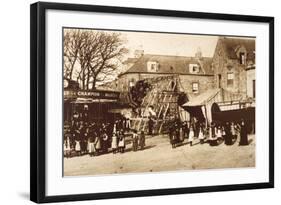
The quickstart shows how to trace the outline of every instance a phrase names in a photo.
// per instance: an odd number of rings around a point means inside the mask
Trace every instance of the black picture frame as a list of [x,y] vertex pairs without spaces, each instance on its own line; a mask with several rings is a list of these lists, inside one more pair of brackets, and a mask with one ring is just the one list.
[[[38,2],[30,5],[30,99],[30,199],[35,202],[39,203],[68,201],[85,200],[91,200],[117,198],[149,196],[193,193],[202,192],[226,191],[251,189],[274,188],[274,18],[262,16],[237,15],[210,13],[194,12],[167,10],[162,10],[139,8],[113,7],[105,6],[57,3]],[[269,105],[269,166],[269,181],[261,183],[237,184],[233,184],[216,186],[210,186],[186,188],[174,188],[166,189],[129,191],[119,192],[97,193],[51,196],[46,196],[45,188],[46,180],[45,149],[46,141],[45,135],[46,131],[45,122],[46,110],[46,99],[45,92],[46,86],[45,75],[46,71],[45,64],[46,12],[48,9],[59,10],[93,12],[129,14],[173,17],[202,19],[207,19],[237,21],[258,22],[267,23],[269,27]]]

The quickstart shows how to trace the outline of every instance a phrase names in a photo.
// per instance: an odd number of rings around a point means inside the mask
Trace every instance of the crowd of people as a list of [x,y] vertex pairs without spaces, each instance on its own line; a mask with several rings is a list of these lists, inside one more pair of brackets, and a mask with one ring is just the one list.
[[111,152],[114,154],[119,153],[124,153],[126,148],[125,133],[132,132],[131,139],[133,151],[136,151],[140,149],[144,149],[145,145],[145,136],[144,132],[139,132],[130,129],[130,124],[126,118],[121,118],[114,121],[108,122],[110,121],[91,122],[88,118],[87,113],[83,114],[79,113],[74,113],[73,120],[65,127],[64,134],[64,153],[65,157],[78,156],[88,154],[92,157]]
[[216,122],[211,122],[209,126],[206,126],[205,122],[199,122],[194,118],[191,120],[182,122],[177,118],[171,125],[169,129],[169,135],[172,148],[176,148],[180,143],[181,145],[186,138],[188,143],[188,144],[193,147],[195,139],[198,139],[199,144],[209,143],[210,146],[217,146],[223,142],[227,145],[233,145],[239,138],[239,145],[249,145],[248,136],[248,129],[244,120],[242,118],[240,122],[220,122],[214,123]]
[[[126,144],[130,144],[134,152],[145,148],[145,132],[143,131],[132,130],[130,127],[130,123],[128,119],[123,117],[114,121],[100,121],[98,122],[90,121],[86,112],[84,113],[74,113],[72,121],[65,127],[64,134],[64,151],[65,157],[78,156],[88,154],[92,157],[111,152],[114,154],[119,153],[125,153]],[[195,144],[202,144],[207,143],[211,146],[217,146],[224,142],[227,145],[232,145],[239,139],[239,145],[248,145],[247,127],[244,120],[242,120],[238,123],[232,122],[213,122],[208,126],[203,122],[198,121],[195,117],[188,121],[181,121],[179,118],[170,123],[168,134],[169,134],[170,142],[173,148],[183,144],[187,138],[187,143],[191,146]],[[148,122],[148,135],[153,135],[153,120],[150,118]]]

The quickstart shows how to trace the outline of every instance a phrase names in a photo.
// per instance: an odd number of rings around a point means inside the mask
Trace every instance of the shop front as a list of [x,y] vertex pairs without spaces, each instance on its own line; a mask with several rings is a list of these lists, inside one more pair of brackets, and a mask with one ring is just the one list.
[[112,91],[98,90],[89,91],[87,90],[82,90],[64,89],[64,119],[65,123],[70,122],[74,115],[78,115],[78,118],[87,121],[103,121],[114,120],[116,114],[109,112],[109,110],[115,109],[120,107],[119,98],[119,92]]

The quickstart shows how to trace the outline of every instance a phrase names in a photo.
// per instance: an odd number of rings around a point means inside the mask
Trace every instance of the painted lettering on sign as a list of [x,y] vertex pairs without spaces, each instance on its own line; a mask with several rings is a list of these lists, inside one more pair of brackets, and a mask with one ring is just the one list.
[[117,92],[99,91],[86,91],[82,90],[78,91],[72,90],[64,90],[64,97],[67,98],[87,97],[102,99],[118,99],[119,97],[119,93]]

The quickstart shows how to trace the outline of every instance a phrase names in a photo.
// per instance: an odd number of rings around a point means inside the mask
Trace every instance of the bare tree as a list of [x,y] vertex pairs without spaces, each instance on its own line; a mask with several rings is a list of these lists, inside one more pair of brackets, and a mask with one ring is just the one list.
[[64,77],[68,79],[73,80],[73,73],[75,66],[77,62],[78,54],[79,51],[83,45],[83,39],[81,38],[81,34],[80,30],[71,30],[68,29],[64,30]]
[[95,89],[97,84],[97,83],[106,81],[116,74],[121,62],[123,55],[127,53],[127,49],[123,46],[125,42],[121,37],[121,33],[111,32],[96,31],[86,30],[79,30],[70,30],[66,32],[64,37],[65,57],[66,60],[64,64],[65,76],[70,76],[71,80],[75,75],[77,81],[82,89]]

